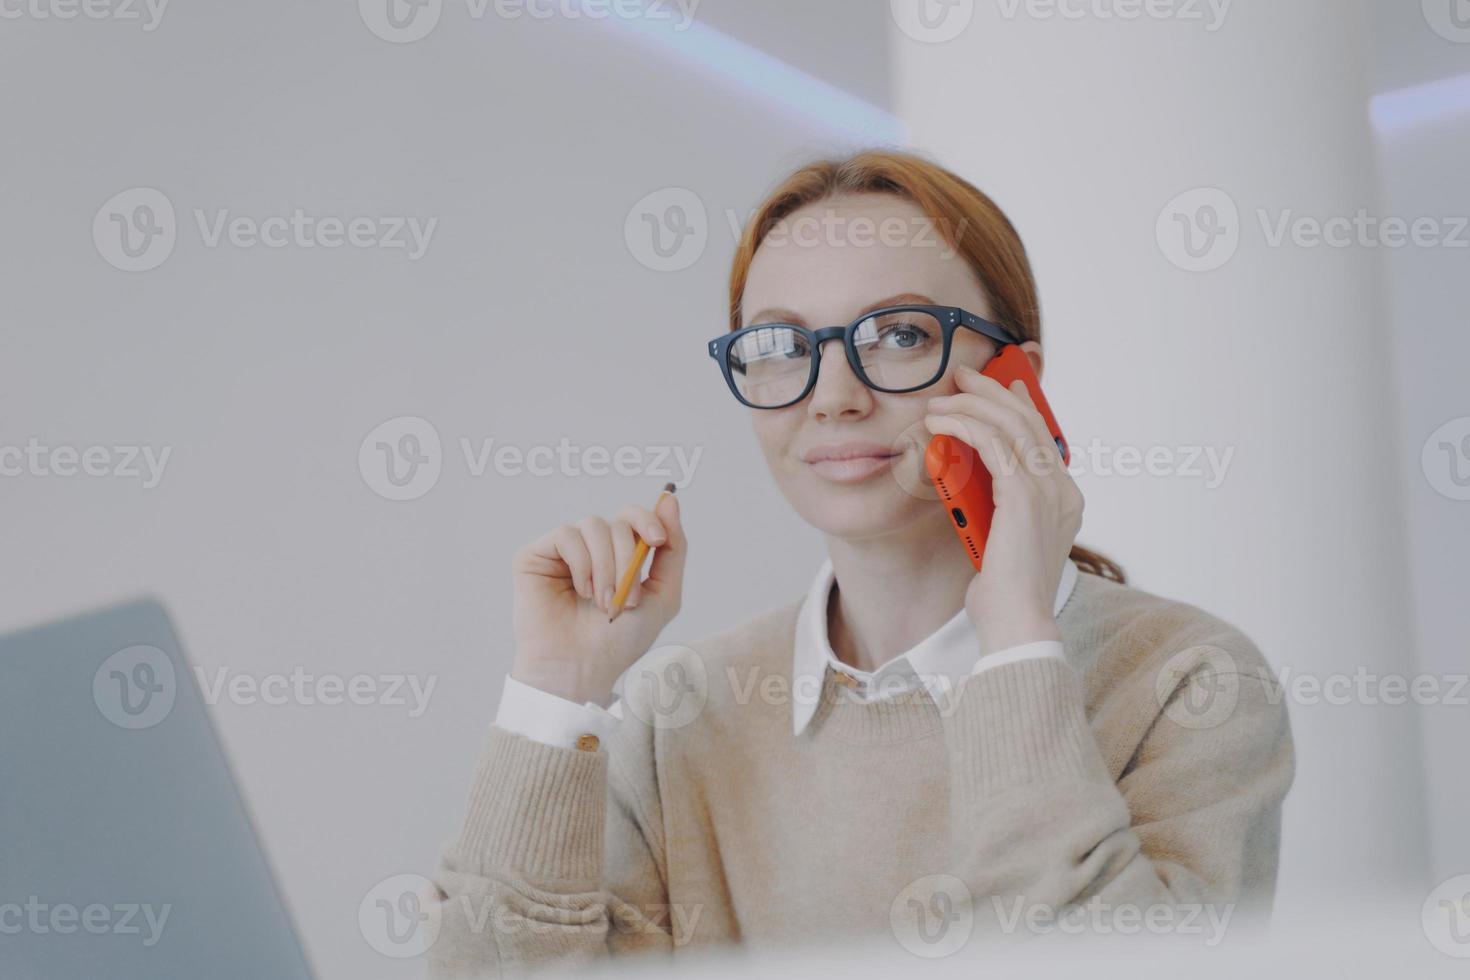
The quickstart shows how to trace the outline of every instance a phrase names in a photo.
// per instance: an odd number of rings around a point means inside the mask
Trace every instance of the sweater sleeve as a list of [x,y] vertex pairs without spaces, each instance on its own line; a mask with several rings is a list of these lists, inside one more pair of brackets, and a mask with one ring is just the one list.
[[441,851],[431,910],[439,931],[427,955],[431,979],[524,976],[544,967],[573,968],[620,953],[670,951],[674,945],[666,891],[658,797],[652,769],[652,734],[647,725],[621,724],[611,740],[596,752],[549,745],[494,725],[489,729],[474,779],[462,832]]
[[1186,923],[1191,913],[1227,923],[1238,907],[1245,919],[1269,911],[1276,874],[1282,801],[1294,775],[1294,756],[1285,708],[1267,680],[1264,659],[1242,638],[1233,654],[1218,645],[1200,645],[1156,658],[1132,673],[1097,711],[1139,719],[1138,735],[1113,750],[1117,758],[1106,758],[1088,723],[1079,674],[1066,660],[1033,658],[968,677],[943,727],[952,770],[953,869],[973,903],[976,930],[1011,935],[1026,933],[1030,922],[1055,920],[1070,911],[1108,931],[1116,920]]

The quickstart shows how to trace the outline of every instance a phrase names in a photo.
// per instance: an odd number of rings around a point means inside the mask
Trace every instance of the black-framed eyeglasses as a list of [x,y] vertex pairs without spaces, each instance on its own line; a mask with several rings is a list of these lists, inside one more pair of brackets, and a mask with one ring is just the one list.
[[786,323],[755,324],[725,334],[708,343],[709,355],[716,360],[733,394],[745,406],[761,409],[785,408],[803,400],[814,386],[820,369],[820,348],[825,341],[841,338],[852,372],[868,387],[886,393],[908,393],[932,385],[944,374],[950,355],[954,330],[967,327],[1004,347],[1021,341],[1004,327],[957,307],[928,305],[900,305],[870,311],[847,325],[813,329]]

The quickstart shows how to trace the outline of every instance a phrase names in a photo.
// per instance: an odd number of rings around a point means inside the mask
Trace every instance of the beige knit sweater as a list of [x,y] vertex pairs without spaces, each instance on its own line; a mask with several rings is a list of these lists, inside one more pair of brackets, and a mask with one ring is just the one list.
[[824,943],[854,934],[890,936],[902,943],[995,941],[1067,909],[1091,908],[1090,917],[1195,915],[1238,919],[1268,910],[1274,888],[1282,801],[1293,778],[1294,758],[1287,717],[1259,651],[1240,631],[1193,606],[1084,573],[1057,618],[1067,659],[1026,660],[981,672],[938,699],[921,690],[880,701],[860,702],[828,670],[816,716],[800,737],[791,734],[790,676],[799,600],[690,647],[658,647],[625,680],[623,723],[612,740],[597,752],[551,746],[490,727],[461,834],[445,848],[436,877],[438,936],[427,955],[433,977],[496,976],[642,953],[673,955],[721,943]]

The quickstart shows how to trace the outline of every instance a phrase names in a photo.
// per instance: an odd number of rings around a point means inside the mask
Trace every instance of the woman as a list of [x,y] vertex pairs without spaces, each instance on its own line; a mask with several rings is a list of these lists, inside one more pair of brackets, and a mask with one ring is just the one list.
[[[979,372],[1006,341],[1017,341],[1039,376],[1043,367],[1037,295],[1022,243],[1008,220],[986,195],[943,168],[909,153],[871,151],[798,169],[773,192],[747,228],[733,261],[729,339],[708,345],[737,400],[746,405],[770,471],[788,502],[826,537],[829,557],[805,596],[689,648],[663,648],[629,672],[622,699],[606,711],[615,679],[648,651],[679,608],[687,544],[676,497],[559,527],[515,555],[514,662],[495,727],[489,730],[461,836],[446,848],[439,871],[441,929],[430,955],[438,976],[511,972],[645,950],[676,952],[734,940],[764,945],[890,932],[905,943],[963,942],[973,933],[1024,932],[1040,913],[1082,908],[1104,929],[1109,915],[1221,914],[1269,907],[1277,861],[1281,804],[1295,767],[1285,708],[1267,691],[1265,662],[1247,636],[1197,608],[1129,587],[1115,564],[1074,544],[1084,500],[1064,465],[1042,465],[1052,440],[1023,383],[1007,388]],[[992,476],[996,509],[979,574],[932,496],[915,485],[925,442],[943,432],[974,446]],[[657,549],[646,577],[611,623],[611,593],[638,535]]]

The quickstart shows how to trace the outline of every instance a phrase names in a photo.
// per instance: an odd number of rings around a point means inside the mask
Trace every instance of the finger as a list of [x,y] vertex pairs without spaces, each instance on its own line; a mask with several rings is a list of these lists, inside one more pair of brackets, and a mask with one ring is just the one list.
[[[1038,446],[1045,447],[1055,446],[1055,440],[1032,396],[1030,388],[1019,378],[1005,386],[988,375],[963,365],[955,378],[962,391],[993,395],[997,403],[1012,407],[1029,428]],[[1037,453],[1038,460],[1050,464],[1053,458]]]
[[620,510],[617,517],[629,523],[636,534],[652,547],[656,547],[667,541],[667,532],[660,520],[653,510],[634,505],[627,505]]
[[611,533],[607,522],[599,516],[593,515],[583,519],[577,526],[591,558],[592,574],[592,585],[594,600],[602,611],[609,612],[608,603],[612,590],[616,588],[616,570],[614,566],[614,557]]
[[[1056,442],[1044,418],[1032,397],[1030,389],[1023,380],[1018,379],[1009,386],[1009,390],[1016,394],[1018,398],[1022,398],[1029,409],[1021,414],[1029,426],[1038,445],[1045,447],[1056,447]],[[1049,453],[1043,458],[1049,462],[1062,463],[1059,446],[1055,458]]]
[[[624,575],[637,547],[637,537],[631,524],[622,518],[617,518],[610,525],[610,530],[614,555],[614,566],[617,578],[614,584],[615,593],[621,586]],[[623,605],[629,609],[637,604],[638,581],[639,576],[635,573],[633,583],[623,601]]]
[[[634,505],[628,505],[620,512],[620,516],[631,524],[638,536],[652,548],[656,549],[666,544],[669,536],[663,522],[653,510]],[[629,607],[636,606],[641,600],[643,592],[643,577],[641,573],[635,578],[627,603]]]
[[982,393],[964,392],[930,399],[927,408],[930,413],[971,417],[987,425],[1006,441],[1008,448],[1018,456],[1026,451],[1027,446],[1034,441],[1033,433],[1019,412],[1013,408],[997,400],[997,395],[1004,390],[990,378],[985,380],[995,386],[993,390]]
[[580,534],[573,525],[563,525],[548,532],[522,549],[518,570],[528,573],[567,580],[582,598],[592,599],[591,560]]
[[676,608],[681,602],[683,577],[687,552],[687,539],[682,521],[681,505],[677,494],[668,494],[659,500],[655,508],[655,513],[668,535],[666,542],[655,550],[648,574],[643,583],[643,590],[646,595],[657,597],[660,601],[671,602]]
[[925,417],[926,428],[935,435],[946,434],[960,440],[973,448],[991,475],[993,484],[998,495],[1001,485],[1010,481],[1021,469],[1007,438],[1003,432],[985,421],[964,415],[931,413]]

